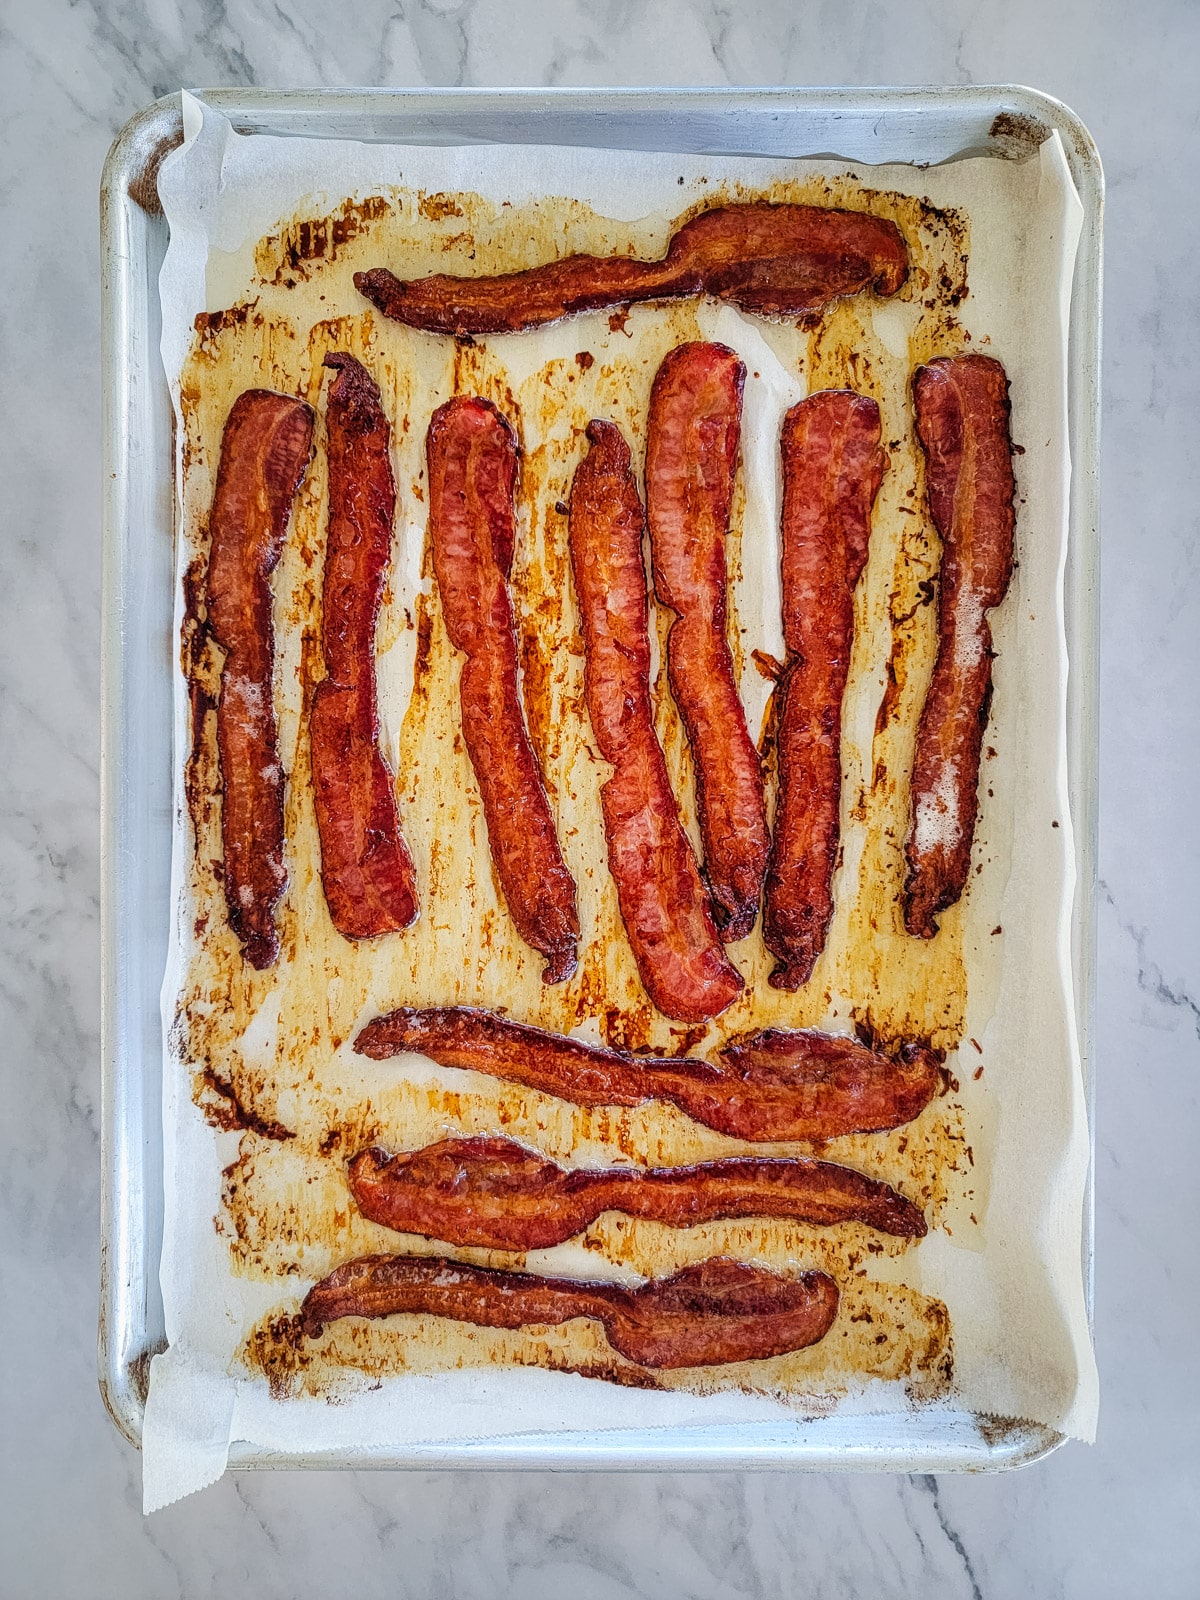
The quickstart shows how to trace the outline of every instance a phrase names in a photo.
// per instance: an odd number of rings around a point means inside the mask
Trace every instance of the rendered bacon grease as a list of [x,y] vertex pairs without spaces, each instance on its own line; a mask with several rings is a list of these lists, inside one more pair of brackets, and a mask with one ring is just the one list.
[[742,977],[724,954],[690,840],[684,829],[654,725],[650,691],[650,654],[647,589],[642,552],[644,517],[630,465],[630,451],[618,427],[606,421],[592,421],[586,432],[592,448],[576,470],[571,493],[569,527],[571,558],[585,641],[585,694],[593,731],[602,756],[615,768],[600,790],[608,854],[621,913],[641,979],[654,1005],[669,1018],[702,1021],[722,1012],[742,990]]
[[401,835],[392,775],[380,750],[375,667],[375,636],[385,573],[391,553],[395,492],[389,453],[389,430],[376,385],[364,367],[348,353],[332,353],[324,363],[337,373],[327,401],[329,516],[323,587],[322,645],[327,675],[315,688],[310,715],[310,747],[324,891],[333,923],[347,939],[362,939],[404,929],[415,919],[418,909],[413,861]]
[[310,407],[292,396],[252,389],[237,397],[225,425],[210,524],[211,541],[207,580],[208,630],[225,653],[217,713],[217,739],[222,791],[223,878],[230,925],[251,965],[260,969],[270,966],[280,953],[274,914],[288,881],[284,864],[284,775],[279,759],[273,696],[274,638],[270,577],[279,559],[291,508],[310,456],[314,418]]
[[825,942],[833,911],[832,881],[840,837],[841,719],[853,634],[853,592],[867,561],[871,511],[885,468],[879,409],[873,400],[848,391],[825,391],[813,395],[788,411],[783,424],[782,599],[787,663],[782,681],[777,740],[779,784],[764,909],[763,940],[779,962],[769,981],[775,987],[793,991],[807,981]]
[[438,1009],[401,1008],[368,1022],[355,1040],[355,1052],[379,1061],[407,1052],[422,1054],[442,1067],[472,1070],[529,1087],[584,1106],[633,1106],[656,1100],[672,1103],[697,1122],[745,1142],[821,1141],[853,1133],[884,1131],[915,1119],[942,1086],[941,1055],[923,1044],[904,1044],[893,1058],[872,1050],[855,1039],[811,1030],[767,1030],[725,1044],[715,1063],[690,1057],[663,1058],[637,1057],[519,1023],[487,1011],[454,1006]]
[[727,578],[725,548],[737,461],[745,368],[733,350],[718,344],[688,343],[670,352],[658,370],[651,393],[646,452],[646,503],[655,590],[660,601],[676,613],[667,644],[669,678],[693,755],[705,873],[722,939],[730,943],[748,936],[757,915],[769,845],[761,764],[746,724],[727,636]]
[[682,1228],[717,1219],[781,1217],[823,1226],[858,1221],[890,1235],[923,1237],[927,1226],[920,1210],[888,1185],[833,1163],[810,1159],[733,1158],[674,1168],[565,1169],[506,1138],[481,1136],[443,1141],[412,1153],[391,1156],[374,1147],[358,1154],[348,1166],[349,1186],[359,1209],[368,1219],[398,1231],[419,1234],[457,1245],[521,1251],[549,1248],[581,1233],[606,1210]]
[[968,876],[978,804],[978,784],[982,735],[988,719],[992,680],[992,640],[987,611],[1002,602],[1011,579],[1015,512],[1007,379],[1002,363],[988,356],[940,358],[917,370],[913,386],[918,439],[925,453],[929,506],[943,544],[939,589],[939,644],[934,670],[918,729],[911,786],[912,816],[906,847],[908,870],[904,894],[904,919],[908,932],[931,939],[937,931],[936,917],[960,898]]
[[402,1312],[432,1314],[478,1325],[510,1329],[561,1323],[583,1316],[600,1322],[613,1349],[643,1367],[673,1369],[766,1358],[807,1347],[824,1337],[836,1317],[839,1295],[833,1279],[817,1271],[790,1277],[717,1257],[630,1291],[614,1284],[560,1279],[474,1267],[442,1258],[375,1255],[348,1262],[310,1290],[302,1305],[303,1330],[309,1337],[319,1336],[325,1325],[344,1317],[379,1318]]
[[581,312],[645,301],[660,301],[708,293],[756,314],[793,317],[817,313],[836,299],[871,289],[881,295],[895,294],[907,277],[909,256],[896,224],[864,213],[807,206],[752,203],[713,208],[694,217],[675,232],[662,261],[646,262],[623,256],[600,257],[577,255],[527,270],[494,277],[435,276],[405,282],[383,268],[354,274],[356,287],[384,314],[409,326],[443,334],[466,335],[508,332],[538,327]]
[[579,929],[574,881],[563,859],[543,781],[529,737],[518,688],[517,645],[509,580],[515,544],[514,496],[518,456],[514,431],[492,404],[480,398],[457,397],[434,412],[427,438],[433,559],[448,635],[465,656],[460,683],[463,735],[480,790],[492,855],[511,916],[523,940],[547,958],[542,980],[551,984],[567,978],[576,970]]

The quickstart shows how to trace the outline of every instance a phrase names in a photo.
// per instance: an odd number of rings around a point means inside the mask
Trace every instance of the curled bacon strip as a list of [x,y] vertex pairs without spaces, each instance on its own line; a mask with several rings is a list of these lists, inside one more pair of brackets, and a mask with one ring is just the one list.
[[912,822],[906,845],[908,871],[904,896],[905,926],[911,934],[931,939],[937,931],[936,916],[960,899],[969,871],[975,823],[982,734],[988,720],[992,680],[991,632],[986,612],[1002,602],[1012,574],[1015,512],[1007,379],[1002,364],[989,356],[940,357],[917,371],[913,386],[918,437],[926,456],[927,489],[932,516],[943,542],[939,602],[939,648],[918,730],[912,780]]
[[529,737],[519,693],[515,625],[508,584],[515,544],[514,494],[518,454],[514,431],[491,403],[478,398],[457,397],[435,411],[427,436],[433,557],[446,625],[452,643],[466,654],[460,684],[463,734],[482,798],[492,856],[513,921],[523,939],[547,958],[543,981],[559,982],[574,973],[579,932],[574,882],[563,859],[543,781]]
[[902,1237],[923,1237],[927,1226],[920,1210],[888,1185],[833,1163],[804,1158],[779,1159],[737,1158],[675,1168],[564,1169],[504,1137],[479,1137],[443,1141],[409,1154],[391,1156],[373,1147],[362,1152],[349,1163],[349,1184],[360,1211],[370,1220],[399,1231],[423,1235],[455,1244],[525,1252],[554,1246],[582,1232],[606,1210],[682,1228],[721,1218],[782,1217],[824,1226],[858,1220],[883,1232]]
[[791,1277],[717,1257],[630,1291],[615,1284],[560,1279],[475,1267],[441,1258],[376,1255],[345,1263],[309,1292],[302,1305],[303,1330],[310,1337],[318,1337],[326,1324],[347,1316],[379,1318],[402,1312],[432,1314],[478,1325],[511,1329],[561,1323],[583,1316],[600,1322],[613,1349],[642,1366],[669,1369],[760,1359],[807,1347],[824,1337],[836,1317],[839,1295],[833,1279],[817,1271]]
[[210,525],[207,605],[209,633],[225,653],[217,715],[217,737],[222,789],[223,872],[229,922],[252,966],[261,969],[272,964],[280,953],[274,913],[288,880],[284,864],[283,772],[279,759],[273,699],[274,636],[270,576],[278,562],[290,512],[310,455],[314,417],[311,408],[296,398],[264,390],[249,390],[237,397],[225,425]]
[[379,748],[374,643],[385,573],[391,550],[395,492],[389,454],[389,428],[375,383],[360,363],[347,353],[327,354],[324,365],[338,371],[328,402],[329,523],[323,587],[322,643],[327,675],[314,692],[310,716],[310,747],[325,896],[334,924],[347,939],[361,939],[407,928],[417,915],[415,870],[400,830],[392,777]]
[[780,962],[768,981],[776,988],[794,990],[807,981],[824,945],[833,911],[832,878],[838,850],[841,779],[841,717],[853,632],[853,592],[867,561],[871,511],[885,468],[879,409],[874,401],[847,390],[816,393],[787,412],[783,427],[782,589],[784,633],[787,655],[777,736],[779,787],[764,909],[764,942]]
[[585,641],[585,695],[600,754],[615,768],[600,791],[610,864],[623,920],[642,981],[654,1004],[668,1017],[691,1022],[710,1018],[726,1008],[742,990],[742,978],[722,950],[690,840],[684,830],[654,726],[651,701],[648,602],[642,552],[644,517],[630,465],[630,451],[619,429],[609,422],[591,421],[586,432],[592,448],[576,470],[571,495],[568,537]]
[[941,1056],[924,1044],[904,1044],[894,1059],[875,1052],[853,1038],[806,1030],[769,1030],[725,1044],[716,1063],[688,1057],[662,1058],[636,1057],[512,1021],[490,1012],[468,1008],[427,1009],[401,1008],[368,1022],[355,1040],[355,1052],[379,1061],[407,1052],[422,1054],[441,1066],[473,1070],[587,1106],[634,1106],[653,1099],[672,1103],[697,1122],[745,1142],[822,1141],[852,1133],[881,1131],[905,1124],[920,1113],[942,1086]]
[[733,351],[718,344],[688,343],[671,350],[658,370],[651,393],[646,454],[646,497],[655,589],[660,601],[676,613],[668,638],[667,656],[670,682],[693,753],[705,875],[723,940],[731,942],[747,937],[757,915],[769,845],[761,764],[746,724],[727,636],[725,547],[737,460],[745,367]]
[[752,203],[711,208],[677,229],[661,262],[646,262],[626,257],[571,256],[539,267],[495,277],[466,278],[441,275],[405,282],[383,268],[354,274],[357,288],[387,316],[413,327],[444,334],[466,335],[508,332],[537,327],[580,312],[650,300],[659,301],[708,293],[755,313],[787,317],[816,313],[838,298],[871,288],[881,295],[895,294],[908,276],[907,248],[895,223],[863,213],[797,205]]

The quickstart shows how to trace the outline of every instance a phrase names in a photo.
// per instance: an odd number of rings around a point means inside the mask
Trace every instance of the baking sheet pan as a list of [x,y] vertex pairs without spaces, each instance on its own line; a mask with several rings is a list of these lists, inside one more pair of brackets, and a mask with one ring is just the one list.
[[[158,160],[179,139],[178,102],[162,100],[128,126],[111,153],[103,188],[105,332],[105,562],[103,843],[104,1255],[100,1348],[101,1386],[118,1427],[137,1442],[149,1355],[163,1344],[156,1269],[161,1238],[160,1037],[156,998],[166,943],[170,833],[170,710],[172,507],[170,405],[158,355],[157,275],[167,239],[152,187]],[[386,91],[300,95],[217,91],[204,96],[241,131],[414,142],[543,142],[729,154],[831,155],[859,162],[931,162],[966,154],[1024,155],[1051,129],[1059,130],[1086,215],[1074,283],[1070,348],[1070,444],[1073,466],[1066,604],[1071,676],[1068,707],[1070,780],[1079,874],[1074,923],[1075,998],[1086,1072],[1089,1052],[1094,869],[1096,576],[1095,456],[1098,431],[1100,166],[1087,133],[1067,109],[1029,90],[975,89],[884,91]],[[1001,1424],[940,1407],[926,1412],[812,1421],[799,1444],[772,1436],[770,1427],[503,1439],[487,1445],[283,1457],[234,1445],[231,1465],[357,1466],[868,1467],[926,1471],[1013,1465],[1036,1458],[1061,1441],[1051,1429]],[[1081,1244],[1090,1278],[1090,1205]]]

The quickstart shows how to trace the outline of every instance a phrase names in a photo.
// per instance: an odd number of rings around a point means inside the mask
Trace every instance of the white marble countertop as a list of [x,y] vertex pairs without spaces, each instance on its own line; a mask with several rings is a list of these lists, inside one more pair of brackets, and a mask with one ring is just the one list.
[[[362,0],[351,11],[307,0],[9,0],[0,23],[0,187],[6,219],[0,349],[4,514],[0,528],[0,1173],[0,1275],[8,1307],[0,1405],[0,1596],[74,1598],[334,1595],[575,1598],[930,1595],[943,1598],[1194,1596],[1200,1593],[1200,1386],[1196,1381],[1197,1072],[1200,1067],[1200,871],[1196,689],[1200,676],[1200,532],[1194,483],[1200,403],[1197,302],[1200,10],[1191,0],[1152,0],[1137,13],[1113,0],[799,6],[788,0]],[[1102,827],[1098,1016],[1097,1339],[1103,1392],[1100,1439],[1003,1478],[398,1474],[242,1474],[145,1522],[140,1513],[140,1462],[105,1417],[94,1379],[98,1214],[98,841],[99,439],[97,189],[106,148],[130,114],[180,84],[635,84],[653,81],[694,84],[1024,82],[1066,99],[1094,132],[1109,175],[1105,374]]]

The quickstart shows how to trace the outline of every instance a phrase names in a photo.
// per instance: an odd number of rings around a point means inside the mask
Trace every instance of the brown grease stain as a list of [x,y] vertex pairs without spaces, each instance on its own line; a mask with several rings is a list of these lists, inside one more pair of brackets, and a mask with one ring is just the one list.
[[418,196],[418,208],[421,216],[432,221],[441,221],[448,217],[461,218],[465,213],[459,197],[444,193],[422,193]]
[[[527,629],[519,636],[519,655],[521,671],[521,691],[530,738],[540,767],[545,773],[547,748],[549,744],[552,712],[551,695],[551,667],[549,651],[542,642],[539,634]],[[547,783],[548,792],[554,792]]]

